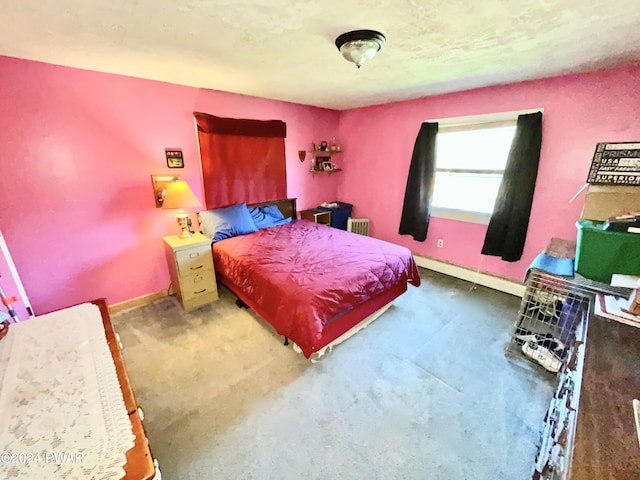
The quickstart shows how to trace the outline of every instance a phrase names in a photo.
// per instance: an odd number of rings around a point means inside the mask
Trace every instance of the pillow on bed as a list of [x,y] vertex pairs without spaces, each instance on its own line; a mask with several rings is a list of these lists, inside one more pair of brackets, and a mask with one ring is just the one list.
[[265,214],[270,216],[277,220],[282,220],[284,219],[284,215],[282,213],[276,205],[268,205],[266,206],[260,207],[260,208]]
[[262,229],[274,226],[281,225],[291,222],[291,218],[285,218],[276,205],[267,205],[269,206],[255,207],[248,209],[254,222],[254,223],[258,229]]
[[245,202],[224,208],[215,209],[198,212],[201,233],[211,239],[213,243],[231,237],[252,233],[258,231]]

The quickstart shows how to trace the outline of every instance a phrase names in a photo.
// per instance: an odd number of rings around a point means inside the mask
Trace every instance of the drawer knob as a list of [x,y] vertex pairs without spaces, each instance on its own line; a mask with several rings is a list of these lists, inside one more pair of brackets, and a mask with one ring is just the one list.
[[191,270],[196,270],[204,267],[202,266],[204,265],[200,265],[196,267],[190,267]]
[[207,291],[206,287],[205,289],[198,291],[194,292],[194,294],[199,294],[203,293]]
[[190,259],[191,258],[195,258],[199,256],[201,254],[198,252],[193,252],[189,254]]

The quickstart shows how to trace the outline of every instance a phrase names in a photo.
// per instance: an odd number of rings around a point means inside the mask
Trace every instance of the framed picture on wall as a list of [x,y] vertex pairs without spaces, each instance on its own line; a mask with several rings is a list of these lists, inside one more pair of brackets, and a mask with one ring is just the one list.
[[168,168],[184,168],[184,163],[183,154],[181,150],[174,150],[166,149],[165,152],[167,163]]

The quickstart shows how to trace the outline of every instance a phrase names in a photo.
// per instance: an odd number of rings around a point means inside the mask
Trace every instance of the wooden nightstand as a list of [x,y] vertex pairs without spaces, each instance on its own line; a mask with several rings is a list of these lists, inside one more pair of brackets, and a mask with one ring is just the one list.
[[330,225],[331,221],[331,211],[326,210],[314,209],[308,209],[300,212],[300,218],[306,220],[326,225]]
[[185,310],[189,311],[214,301],[218,299],[218,294],[211,250],[211,240],[199,233],[195,233],[191,238],[181,239],[176,235],[163,237],[172,285],[177,298]]

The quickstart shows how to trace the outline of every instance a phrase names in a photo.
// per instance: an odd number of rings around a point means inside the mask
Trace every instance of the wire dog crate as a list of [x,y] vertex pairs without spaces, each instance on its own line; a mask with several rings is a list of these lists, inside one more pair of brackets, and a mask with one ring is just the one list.
[[595,284],[575,279],[554,275],[535,269],[528,276],[525,293],[521,303],[512,337],[505,350],[506,354],[513,357],[522,358],[553,373],[557,373],[565,362],[569,346],[574,342],[576,329],[581,320],[590,314],[594,295],[599,289]]

